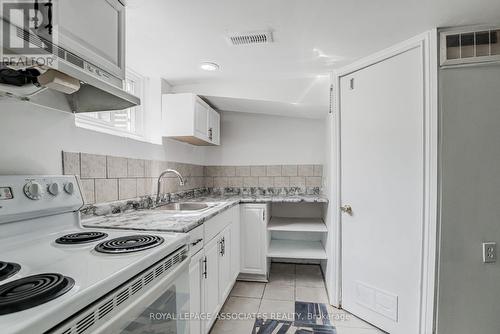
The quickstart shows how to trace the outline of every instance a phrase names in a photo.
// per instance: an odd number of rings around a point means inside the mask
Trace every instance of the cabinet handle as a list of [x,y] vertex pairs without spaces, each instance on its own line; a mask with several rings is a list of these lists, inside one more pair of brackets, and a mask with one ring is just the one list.
[[225,239],[223,238],[219,241],[220,249],[220,255],[223,256],[224,256],[225,252]]
[[210,127],[208,131],[209,135],[209,140],[211,140],[212,142],[213,138],[213,129],[211,128]]
[[263,209],[263,213],[262,218],[264,222],[265,220],[265,212]]
[[191,246],[194,246],[201,242],[201,241],[204,239],[200,238],[195,241],[191,243]]
[[207,257],[205,256],[203,261],[204,267],[204,273],[203,271],[202,276],[204,276],[205,279],[207,279]]
[[225,256],[225,237],[223,237],[222,242],[222,253],[223,251],[222,255]]

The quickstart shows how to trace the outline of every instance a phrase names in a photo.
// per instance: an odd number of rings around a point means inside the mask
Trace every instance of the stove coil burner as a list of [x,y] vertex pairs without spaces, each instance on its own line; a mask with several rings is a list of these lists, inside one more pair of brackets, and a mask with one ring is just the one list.
[[85,232],[69,234],[61,237],[57,239],[56,240],[55,242],[59,244],[79,244],[88,243],[106,238],[108,234],[101,232],[95,232],[91,231],[89,232]]
[[30,276],[16,280],[10,282],[0,286],[0,315],[3,315],[25,310],[45,303],[58,297],[69,291],[74,285],[74,280],[61,274],[51,273],[47,273]]
[[0,281],[4,280],[12,276],[17,273],[21,268],[20,264],[15,263],[5,262],[0,261]]
[[155,247],[159,245],[165,241],[162,237],[151,235],[132,235],[130,236],[120,237],[102,242],[95,247],[95,249],[97,252],[114,254],[127,253],[139,251]]

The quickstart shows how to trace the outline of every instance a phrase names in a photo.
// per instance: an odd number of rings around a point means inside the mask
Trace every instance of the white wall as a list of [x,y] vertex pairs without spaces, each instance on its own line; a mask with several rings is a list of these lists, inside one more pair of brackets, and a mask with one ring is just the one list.
[[442,157],[440,243],[438,294],[437,333],[442,334],[469,333],[494,334],[500,333],[500,287],[500,262],[489,264],[482,264],[482,243],[488,241],[500,242],[500,106],[499,102],[500,84],[500,66],[466,67],[442,70],[440,74],[441,80]]
[[35,106],[28,103],[14,102],[0,102],[0,174],[62,174],[61,151],[85,152],[90,153],[131,157],[135,158],[167,160],[189,163],[203,164],[205,159],[205,148],[196,147],[170,140],[163,140],[163,146],[105,134],[76,127],[73,114],[56,111]]
[[286,164],[324,164],[326,123],[325,119],[308,119],[233,112],[221,112],[221,119],[222,134],[221,146],[207,148],[207,165],[253,165]]
[[58,174],[62,173],[61,151],[81,152],[146,159],[166,160],[197,164],[220,165],[297,164],[320,164],[324,163],[325,141],[325,120],[308,119],[239,113],[222,113],[222,145],[218,147],[199,147],[167,139],[161,140],[161,95],[152,93],[160,90],[165,93],[169,88],[164,81],[157,79],[149,79],[148,85],[150,90],[147,107],[151,114],[146,123],[148,130],[147,137],[163,145],[149,143],[111,135],[76,127],[74,123],[74,115],[19,102],[0,102],[0,174]]

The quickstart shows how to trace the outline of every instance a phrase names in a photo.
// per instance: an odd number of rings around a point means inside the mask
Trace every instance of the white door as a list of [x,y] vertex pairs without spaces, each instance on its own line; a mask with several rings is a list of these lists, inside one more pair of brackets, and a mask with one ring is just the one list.
[[266,253],[267,249],[266,230],[266,205],[245,204],[241,206],[241,229],[240,233],[241,241],[241,273],[266,275]]
[[205,307],[204,311],[207,315],[207,320],[205,330],[209,330],[216,318],[217,313],[220,307],[219,298],[219,257],[220,259],[219,250],[219,241],[218,237],[214,237],[205,247],[206,272],[205,277],[205,302],[204,300]]
[[422,49],[416,48],[341,78],[340,114],[341,142],[341,200],[343,208],[348,205],[352,207],[352,214],[344,212],[342,217],[342,307],[391,334],[410,334],[419,332],[419,318],[422,248],[424,169],[423,153],[424,143],[423,78]]
[[220,234],[220,246],[219,277],[219,300],[221,304],[223,304],[230,291],[232,287],[231,257],[231,223]]
[[[190,313],[193,314],[198,315],[203,313],[203,295],[204,291],[203,287],[204,283],[203,272],[203,268],[204,252],[201,250],[195,255],[191,259],[189,270],[190,291],[189,295],[190,299]],[[199,319],[190,319],[190,334],[202,334],[203,322]]]

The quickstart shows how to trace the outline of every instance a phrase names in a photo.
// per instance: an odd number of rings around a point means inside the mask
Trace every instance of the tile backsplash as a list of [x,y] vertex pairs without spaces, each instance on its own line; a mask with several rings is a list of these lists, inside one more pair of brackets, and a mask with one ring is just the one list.
[[180,186],[177,177],[168,174],[162,181],[161,193],[172,193],[205,187],[204,166],[166,161],[148,160],[83,153],[63,152],[63,174],[80,175],[82,187],[87,204],[100,203],[151,195],[155,195],[157,188],[157,179],[161,171],[170,168],[178,170],[186,178],[187,182],[184,186]]
[[260,189],[280,188],[309,189],[321,189],[323,181],[323,166],[310,164],[245,166],[205,166],[167,161],[150,160],[72,152],[62,152],[63,173],[67,175],[79,175],[87,204],[100,203],[156,195],[157,179],[160,173],[167,168],[176,169],[188,180],[184,186],[179,186],[178,179],[173,175],[168,175],[162,182],[161,193],[174,193],[203,188],[216,188],[219,194],[222,189],[237,188]]
[[281,188],[294,187],[305,188],[322,187],[323,165],[268,165],[266,166],[205,166],[205,172],[206,186],[216,188],[239,188],[244,187]]

